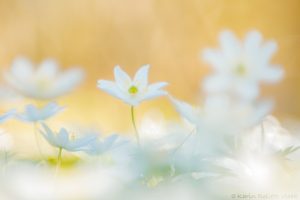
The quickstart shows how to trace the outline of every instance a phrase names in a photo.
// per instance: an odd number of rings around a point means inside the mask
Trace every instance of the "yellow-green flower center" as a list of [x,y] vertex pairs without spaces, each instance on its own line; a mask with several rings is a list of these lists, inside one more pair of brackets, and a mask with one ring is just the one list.
[[42,79],[38,79],[36,83],[37,83],[38,90],[40,91],[44,91],[48,89],[51,84],[51,81],[47,79],[44,79],[40,78]]
[[138,92],[138,88],[137,87],[133,85],[134,86],[131,86],[128,90],[129,93],[134,95],[135,94]]
[[236,66],[235,71],[238,75],[243,76],[247,73],[247,69],[246,68],[243,64],[240,64]]

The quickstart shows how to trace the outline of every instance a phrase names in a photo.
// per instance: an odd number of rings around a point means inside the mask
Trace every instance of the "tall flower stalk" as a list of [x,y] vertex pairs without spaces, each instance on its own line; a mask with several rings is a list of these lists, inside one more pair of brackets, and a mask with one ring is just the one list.
[[42,149],[41,148],[39,138],[39,137],[38,122],[33,122],[33,129],[36,142],[36,144],[38,151],[40,155],[41,156],[43,157]]
[[131,118],[135,133],[136,139],[139,146],[140,144],[140,138],[138,130],[136,125],[135,118],[134,106],[131,106]]
[[56,174],[57,174],[62,164],[62,154],[63,148],[61,147],[59,147],[58,156],[57,157],[56,170]]

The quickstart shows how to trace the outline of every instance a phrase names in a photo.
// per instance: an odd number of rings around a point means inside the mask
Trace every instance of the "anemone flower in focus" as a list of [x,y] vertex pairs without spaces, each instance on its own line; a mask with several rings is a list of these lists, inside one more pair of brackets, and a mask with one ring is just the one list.
[[143,101],[155,98],[156,97],[162,96],[167,94],[167,92],[160,89],[168,84],[165,82],[160,82],[148,85],[148,75],[149,65],[143,65],[137,72],[132,80],[127,73],[122,70],[118,65],[114,69],[115,82],[103,80],[98,80],[98,88],[103,90],[113,96],[122,100],[126,103],[132,106],[136,106]]
[[120,99],[131,106],[131,115],[132,121],[135,131],[137,142],[140,144],[138,131],[135,122],[134,107],[141,103],[143,101],[152,99],[160,96],[167,95],[167,91],[160,90],[168,84],[165,82],[160,82],[148,85],[148,77],[149,65],[143,65],[137,72],[132,80],[127,73],[122,70],[118,65],[114,69],[115,82],[103,80],[98,80],[98,88],[103,90],[113,96]]
[[64,71],[59,71],[57,62],[51,59],[45,60],[35,68],[31,62],[25,58],[19,57],[14,60],[10,69],[10,70],[5,73],[5,78],[8,84],[17,91],[23,95],[31,98],[44,100],[51,99],[61,96],[69,92],[75,88],[82,81],[84,74],[82,70],[78,68],[74,68]]
[[273,55],[277,49],[277,44],[273,41],[267,41],[263,43],[261,33],[255,31],[249,32],[246,36],[244,41],[239,41],[233,33],[228,31],[225,31],[220,34],[220,49],[205,49],[202,55],[204,61],[211,65],[215,71],[215,73],[205,79],[204,88],[209,92],[232,92],[246,99],[255,99],[259,94],[259,85],[261,82],[274,83],[282,79],[284,73],[281,67],[270,63]]

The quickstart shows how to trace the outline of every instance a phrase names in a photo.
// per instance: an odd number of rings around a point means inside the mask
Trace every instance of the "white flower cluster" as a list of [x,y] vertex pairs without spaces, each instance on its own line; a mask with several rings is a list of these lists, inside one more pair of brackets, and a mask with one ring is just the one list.
[[[0,123],[12,116],[23,122],[34,123],[36,132],[58,151],[58,156],[54,158],[42,156],[37,160],[33,159],[28,162],[18,158],[18,152],[13,152],[12,138],[6,133],[0,133],[1,170],[0,179],[0,199],[7,200],[17,199],[30,200],[106,199],[110,200],[127,199],[173,199],[177,200],[216,199],[228,199],[228,195],[250,194],[265,191],[269,193],[281,188],[282,195],[287,190],[295,196],[300,183],[299,153],[300,143],[297,138],[284,129],[276,119],[270,115],[273,104],[272,100],[260,98],[260,83],[276,83],[283,78],[284,72],[280,66],[271,64],[271,59],[277,48],[275,41],[264,41],[260,33],[256,31],[248,32],[243,42],[231,32],[225,31],[220,34],[220,49],[204,49],[201,58],[213,68],[213,73],[204,80],[201,90],[205,91],[204,101],[195,107],[168,94],[163,88],[169,84],[165,82],[148,84],[149,65],[143,65],[132,78],[117,65],[114,69],[115,81],[99,80],[96,87],[131,106],[131,118],[136,140],[116,133],[104,138],[94,131],[79,131],[75,133],[62,128],[57,132],[48,126],[46,121],[65,109],[52,101],[74,89],[83,78],[83,71],[77,68],[59,72],[57,63],[53,60],[46,60],[35,69],[29,60],[18,58],[13,62],[11,69],[4,74],[9,86],[23,96],[48,102],[43,106],[28,104],[22,113],[13,109],[0,117]],[[178,112],[189,124],[165,120],[160,112],[152,118],[145,118],[141,124],[137,124],[134,111],[140,103],[161,96],[167,96]],[[54,173],[53,165],[57,165]],[[63,151],[72,153],[66,155]]]

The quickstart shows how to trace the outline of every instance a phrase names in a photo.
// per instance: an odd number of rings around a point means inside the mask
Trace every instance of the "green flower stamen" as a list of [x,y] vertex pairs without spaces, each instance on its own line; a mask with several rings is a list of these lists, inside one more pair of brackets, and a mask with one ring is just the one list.
[[247,71],[245,66],[243,64],[239,64],[235,69],[235,70],[237,74],[242,76],[246,74]]
[[131,86],[128,90],[129,93],[134,95],[135,94],[138,92],[138,88],[137,87],[133,85],[134,86]]

